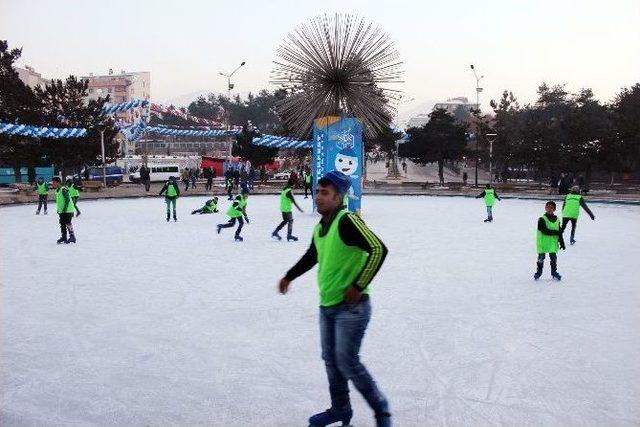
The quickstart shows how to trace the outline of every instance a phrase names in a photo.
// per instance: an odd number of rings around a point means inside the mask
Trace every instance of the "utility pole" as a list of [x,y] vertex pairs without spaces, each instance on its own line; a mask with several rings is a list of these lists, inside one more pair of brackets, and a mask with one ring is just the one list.
[[[231,82],[231,78],[240,68],[247,63],[243,60],[240,65],[231,72],[227,73],[219,72],[219,74],[227,78],[227,92],[228,102],[231,103],[231,90],[235,87]],[[232,154],[232,138],[230,134],[228,137],[228,147],[227,151],[226,160],[227,168],[229,167]],[[230,118],[227,110],[225,115],[226,127],[229,132],[231,128]]]
[[[478,77],[473,63],[470,67],[473,73],[476,80],[476,106],[478,114],[478,117],[480,117],[480,109],[479,94],[484,90],[480,86],[480,82],[484,77],[484,75]],[[478,134],[476,131],[476,145],[475,168],[475,187],[479,186],[478,185],[478,173],[479,153],[478,155],[479,149],[479,145]]]

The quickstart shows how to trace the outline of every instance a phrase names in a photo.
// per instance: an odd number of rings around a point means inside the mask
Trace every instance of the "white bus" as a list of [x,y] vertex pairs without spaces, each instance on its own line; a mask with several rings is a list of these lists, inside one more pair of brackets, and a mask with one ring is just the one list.
[[[169,177],[174,176],[176,180],[180,181],[180,175],[181,169],[179,165],[175,164],[149,164],[148,167],[150,171],[150,182],[162,182],[167,181]],[[137,171],[129,175],[129,181],[136,183],[141,183],[139,168]]]

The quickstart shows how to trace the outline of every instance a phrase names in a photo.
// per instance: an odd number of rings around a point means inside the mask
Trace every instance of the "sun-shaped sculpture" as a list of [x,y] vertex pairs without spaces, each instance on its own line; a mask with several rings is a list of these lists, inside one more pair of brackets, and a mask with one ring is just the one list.
[[393,87],[401,82],[402,70],[398,52],[389,36],[378,27],[359,17],[346,14],[318,16],[298,26],[284,41],[278,49],[271,81],[287,91],[287,96],[277,104],[277,110],[286,127],[301,139],[310,135],[314,119],[330,115],[351,116],[361,120],[366,135],[372,137],[379,133],[391,122],[394,110],[389,101],[397,98],[402,93]]

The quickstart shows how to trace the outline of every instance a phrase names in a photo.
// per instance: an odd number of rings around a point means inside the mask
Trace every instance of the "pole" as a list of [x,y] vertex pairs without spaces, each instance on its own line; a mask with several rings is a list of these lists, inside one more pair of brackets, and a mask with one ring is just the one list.
[[492,153],[493,139],[491,139],[490,142],[489,168],[490,180],[490,184],[493,184],[492,162]]
[[104,134],[104,129],[102,129],[101,131],[100,129],[101,139],[101,146],[102,160],[103,180],[103,184],[106,188],[107,185],[106,180],[106,167],[105,160],[106,162],[105,155]]
[[[478,187],[478,177],[479,149],[479,141],[478,137],[480,132],[476,132],[476,150],[475,173],[475,187]],[[479,80],[476,74],[476,107],[478,111],[478,116],[480,116],[479,99]],[[475,75],[475,71],[474,69],[474,73]]]

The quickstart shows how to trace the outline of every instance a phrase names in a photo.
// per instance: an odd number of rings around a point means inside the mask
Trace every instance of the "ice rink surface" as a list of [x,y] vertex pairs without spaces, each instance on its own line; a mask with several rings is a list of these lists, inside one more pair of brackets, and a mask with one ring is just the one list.
[[[277,242],[268,237],[280,218],[276,196],[256,196],[249,199],[250,224],[244,227],[244,243],[234,243],[231,229],[215,234],[215,223],[226,221],[224,214],[192,216],[188,213],[204,204],[205,197],[180,198],[177,223],[165,223],[163,199],[81,201],[82,216],[74,220],[78,244],[55,245],[59,232],[56,214],[34,216],[35,205],[0,208],[1,355],[0,425],[237,426],[304,426],[308,416],[330,406],[324,368],[320,357],[315,269],[293,283],[292,292],[284,297],[276,293],[277,281],[308,247],[312,228],[320,218],[309,213],[311,202],[296,196],[308,213],[294,213],[298,243]],[[561,283],[550,281],[548,259],[542,280],[532,281],[535,265],[535,225],[545,206],[541,201],[505,200],[496,204],[493,224],[484,224],[485,211],[483,201],[458,197],[365,197],[363,218],[388,246],[390,256],[372,285],[373,316],[360,354],[391,402],[395,426],[638,426],[640,418],[640,207],[591,203],[596,222],[583,213],[578,223],[577,244],[558,254]],[[352,387],[355,427],[374,425],[371,412]]]

